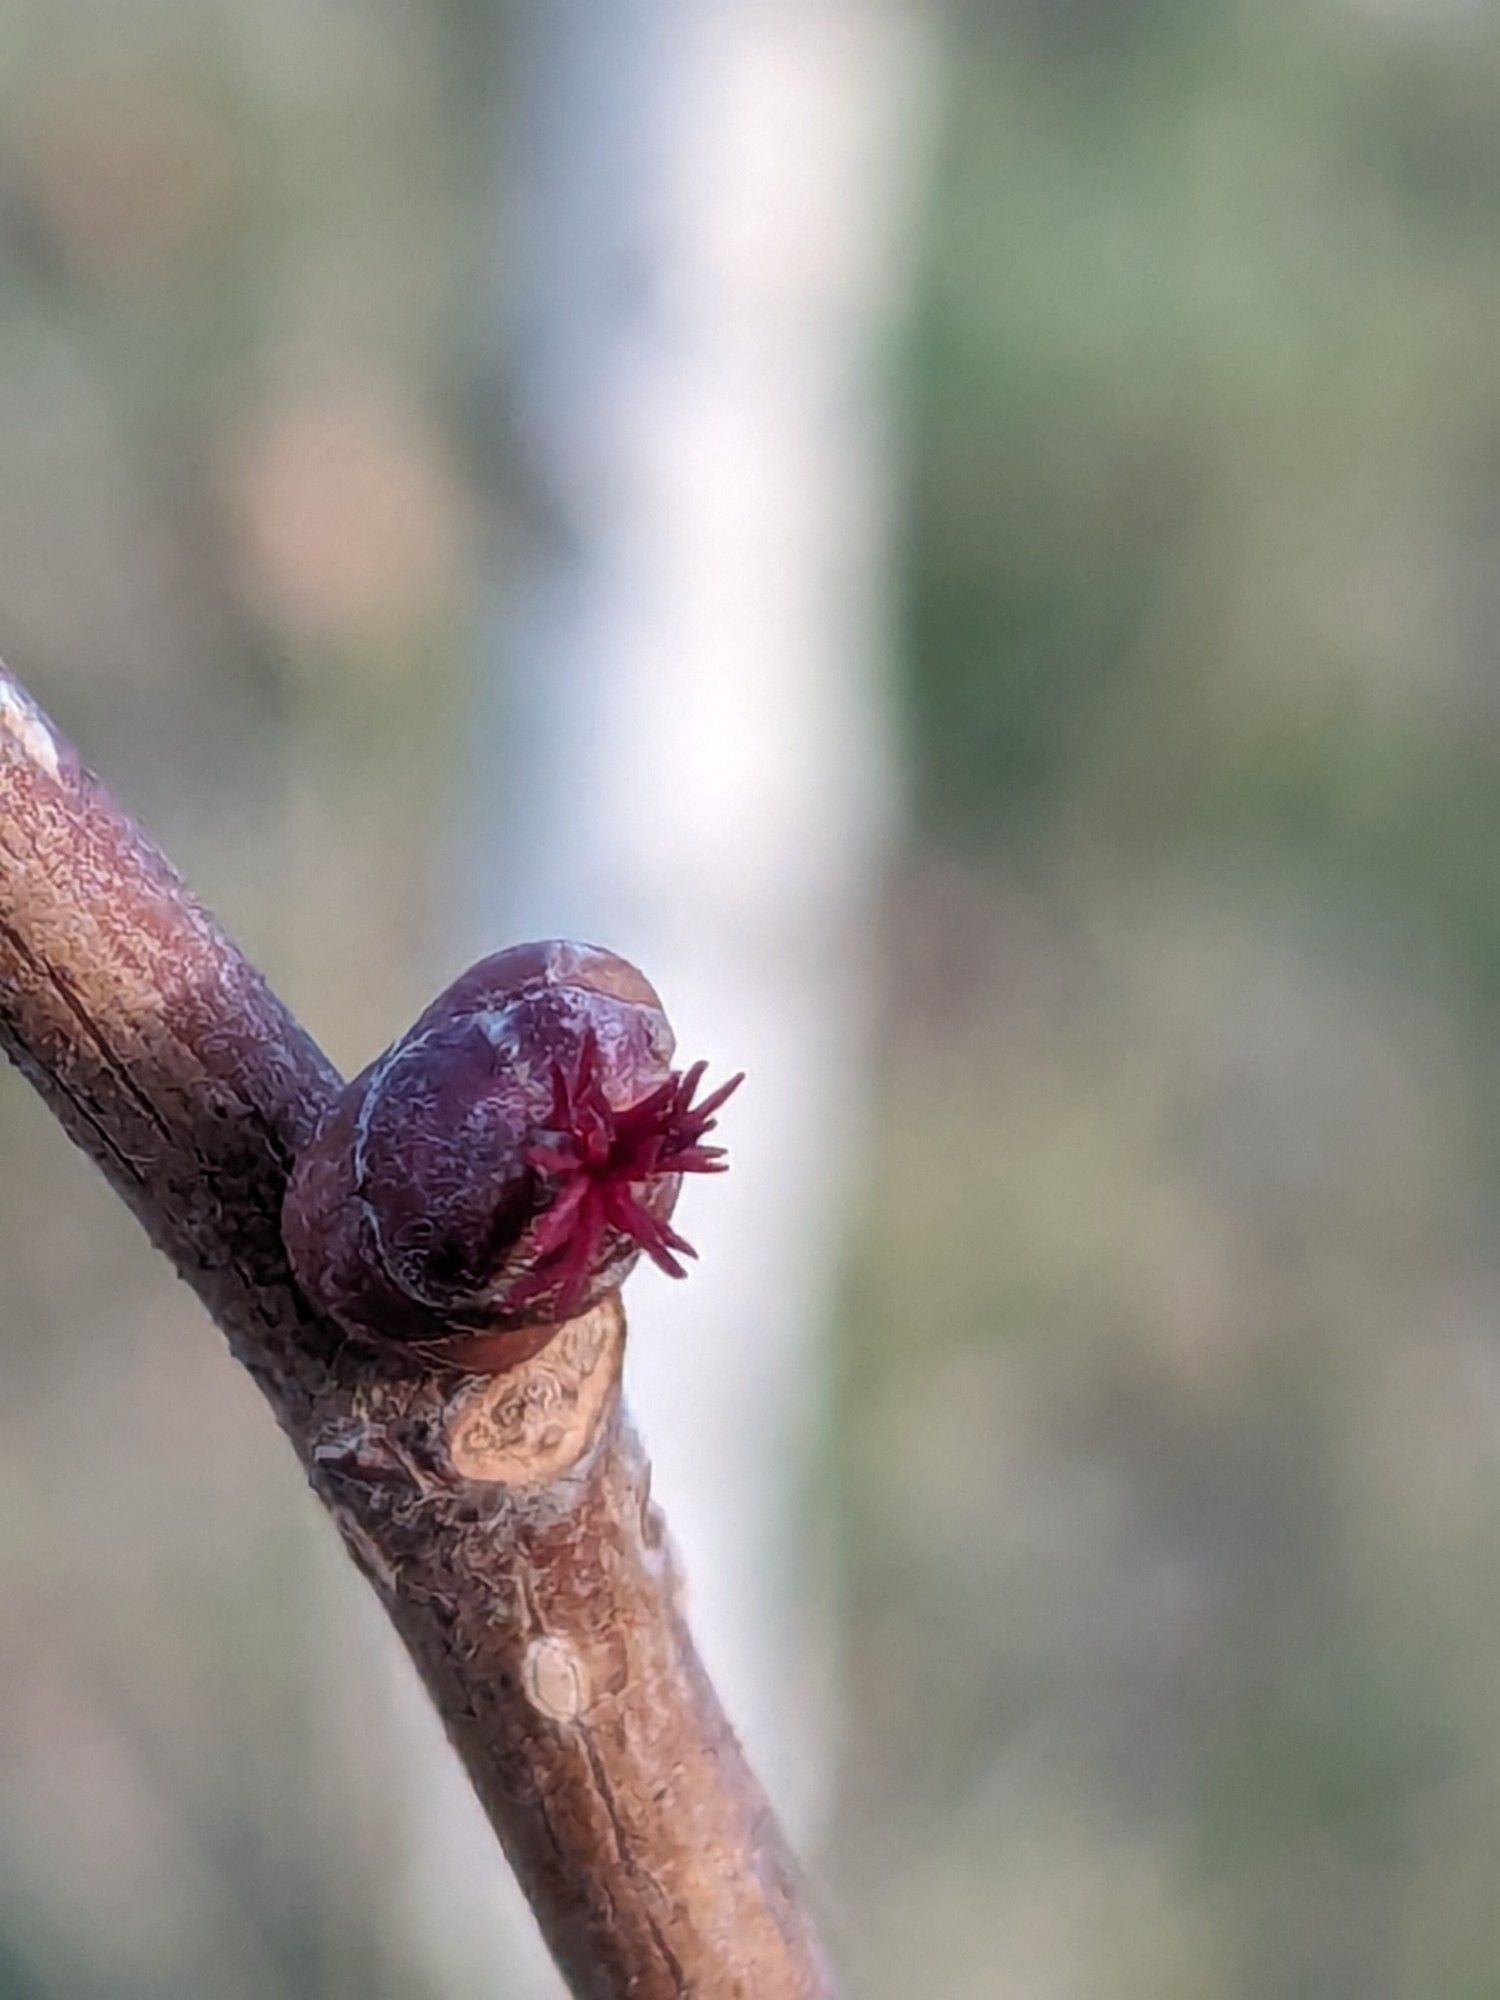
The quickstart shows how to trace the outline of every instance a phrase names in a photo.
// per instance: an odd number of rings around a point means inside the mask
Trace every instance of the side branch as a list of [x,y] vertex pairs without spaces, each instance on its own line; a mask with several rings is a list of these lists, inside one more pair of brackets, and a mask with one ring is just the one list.
[[0,668],[0,1042],[197,1292],[263,1391],[356,1561],[375,1586],[422,1674],[569,1983],[576,1995],[813,2000],[832,1991],[785,1844],[699,1664],[678,1609],[674,1571],[644,1458],[619,1400],[624,1317],[612,1296],[504,1374],[485,1380],[393,1365],[353,1349],[302,1297],[289,1270],[279,1219],[289,1173],[339,1086],[338,1074],[153,846],[111,800],[17,682]]

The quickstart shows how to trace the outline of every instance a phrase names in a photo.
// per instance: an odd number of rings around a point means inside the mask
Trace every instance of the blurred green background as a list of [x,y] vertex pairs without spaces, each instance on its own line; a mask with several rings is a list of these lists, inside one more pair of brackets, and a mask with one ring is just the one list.
[[[857,1994],[1112,2000],[1490,2000],[1500,1992],[1500,1148],[1500,684],[1494,656],[1500,492],[1500,17],[1481,0],[1013,0],[944,17],[941,128],[905,370],[902,699],[912,806],[886,908],[879,1123],[849,1262],[825,1489],[844,1544],[848,1716],[839,1807],[813,1872]],[[477,0],[10,2],[0,68],[0,645],[345,1064],[362,1061],[425,1000],[440,815],[467,693],[489,522],[506,522],[505,451],[482,380],[505,18]],[[108,1195],[14,1079],[0,1102],[0,2000],[445,1997],[388,1871],[408,1832],[379,1723],[398,1664],[256,1403]]]

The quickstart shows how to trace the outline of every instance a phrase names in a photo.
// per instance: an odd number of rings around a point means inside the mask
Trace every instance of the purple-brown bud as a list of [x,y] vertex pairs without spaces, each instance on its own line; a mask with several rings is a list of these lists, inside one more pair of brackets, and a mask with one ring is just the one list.
[[723,1171],[723,1149],[703,1143],[738,1076],[695,1106],[704,1064],[681,1074],[672,1067],[675,1040],[655,991],[634,966],[598,947],[555,941],[515,947],[479,962],[445,991],[406,1034],[343,1091],[293,1170],[282,1220],[298,1282],[318,1307],[354,1336],[438,1352],[470,1366],[498,1365],[527,1346],[521,1330],[555,1324],[588,1309],[622,1281],[643,1251],[676,1277],[693,1251],[670,1224],[684,1173]]

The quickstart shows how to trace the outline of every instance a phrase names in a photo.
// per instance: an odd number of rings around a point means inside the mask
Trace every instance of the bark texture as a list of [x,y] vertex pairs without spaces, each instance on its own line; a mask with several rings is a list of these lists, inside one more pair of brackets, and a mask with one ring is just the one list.
[[281,1239],[280,1212],[289,1170],[340,1083],[334,1068],[13,678],[0,668],[0,1041],[203,1300],[254,1377],[417,1663],[565,1975],[576,1995],[813,1997],[832,1990],[785,1844],[699,1664],[680,1614],[670,1547],[650,1497],[650,1472],[619,1400],[624,1318],[613,1297],[505,1374],[488,1380],[396,1366],[352,1348],[297,1292]]

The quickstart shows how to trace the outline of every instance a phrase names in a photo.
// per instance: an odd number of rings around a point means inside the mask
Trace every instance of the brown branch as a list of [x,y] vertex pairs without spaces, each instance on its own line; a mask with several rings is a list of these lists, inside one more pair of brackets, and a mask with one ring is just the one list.
[[294,1287],[278,1223],[288,1171],[340,1082],[328,1061],[14,680],[0,667],[0,1041],[202,1299],[265,1394],[357,1563],[374,1585],[418,1666],[574,1993],[593,1996],[745,1996],[745,2000],[824,1995],[832,1990],[783,1839],[708,1684],[680,1615],[670,1546],[649,1494],[649,1469],[619,1400],[624,1323],[617,1297],[565,1327],[533,1357],[492,1379],[400,1371],[351,1349]]

